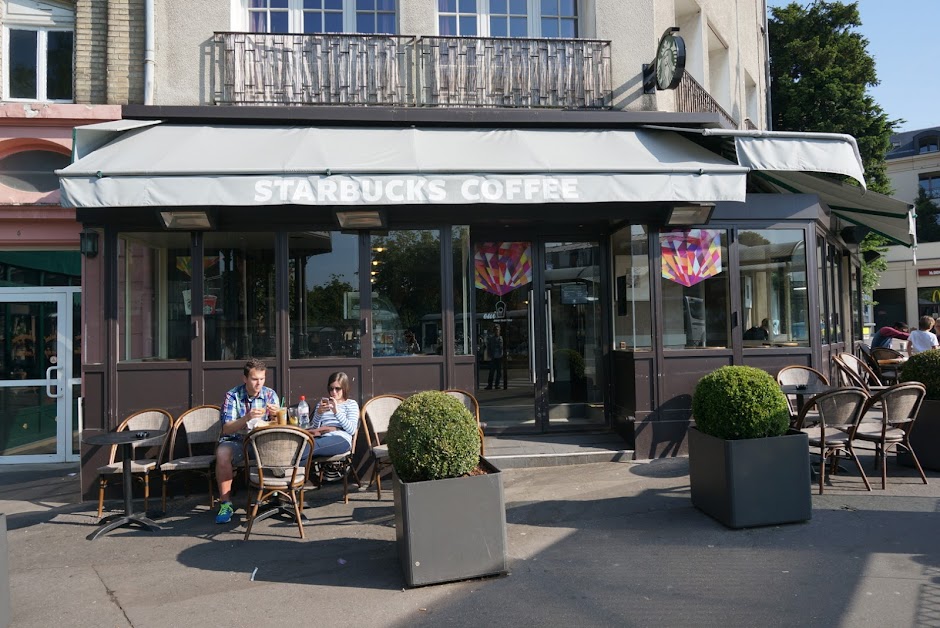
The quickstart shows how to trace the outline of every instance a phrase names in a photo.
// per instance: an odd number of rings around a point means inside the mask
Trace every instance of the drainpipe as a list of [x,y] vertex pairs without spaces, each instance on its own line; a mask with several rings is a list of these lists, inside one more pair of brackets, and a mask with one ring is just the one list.
[[771,75],[769,45],[769,22],[767,0],[763,1],[764,20],[763,24],[764,30],[765,62],[766,109],[767,122],[766,127],[767,130],[773,130],[772,108],[771,89]]
[[154,43],[154,0],[145,0],[145,9],[144,13],[145,25],[145,36],[144,73],[144,105],[153,105],[154,71],[155,60]]

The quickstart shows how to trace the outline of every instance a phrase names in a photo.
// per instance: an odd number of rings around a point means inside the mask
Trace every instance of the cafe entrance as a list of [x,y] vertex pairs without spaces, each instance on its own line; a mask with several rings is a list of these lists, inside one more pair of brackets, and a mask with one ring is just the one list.
[[0,463],[47,462],[75,461],[79,459],[80,420],[79,416],[80,374],[80,287],[36,288],[0,288]]
[[482,420],[490,431],[546,432],[606,426],[604,406],[605,370],[603,355],[605,320],[602,244],[597,240],[573,240],[549,237],[512,240],[491,238],[481,235],[473,240],[475,329],[477,353],[477,395]]

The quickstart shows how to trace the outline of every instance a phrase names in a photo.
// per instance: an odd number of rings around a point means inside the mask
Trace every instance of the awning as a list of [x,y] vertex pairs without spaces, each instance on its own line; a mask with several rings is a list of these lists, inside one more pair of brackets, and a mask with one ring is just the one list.
[[63,204],[74,207],[318,205],[369,205],[511,203],[685,202],[744,201],[747,169],[731,162],[673,132],[650,130],[601,130],[293,127],[161,124],[129,130],[59,172]]
[[801,172],[760,172],[759,176],[782,192],[814,194],[842,219],[850,223],[865,226],[899,244],[907,246],[916,246],[916,224],[912,205],[887,196],[833,180]]

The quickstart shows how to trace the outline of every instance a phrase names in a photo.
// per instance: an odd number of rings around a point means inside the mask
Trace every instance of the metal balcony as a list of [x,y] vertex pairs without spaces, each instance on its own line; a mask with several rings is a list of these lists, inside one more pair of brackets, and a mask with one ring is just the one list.
[[215,104],[276,105],[373,105],[396,106],[562,108],[595,109],[611,107],[610,42],[579,39],[475,38],[332,34],[301,35],[221,32],[214,35],[213,94]]
[[737,129],[739,125],[736,120],[724,110],[714,97],[687,72],[684,73],[676,90],[676,112],[693,113],[716,113],[732,128]]

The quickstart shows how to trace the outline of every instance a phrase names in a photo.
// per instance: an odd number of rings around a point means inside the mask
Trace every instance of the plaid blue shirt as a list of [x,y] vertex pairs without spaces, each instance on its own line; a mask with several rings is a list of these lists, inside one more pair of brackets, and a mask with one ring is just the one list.
[[[269,404],[280,405],[278,397],[274,390],[263,386],[259,395],[253,398],[248,396],[246,385],[242,384],[228,391],[225,396],[220,413],[220,417],[223,424],[240,419],[249,412],[252,402],[256,399],[263,398],[265,405]],[[221,435],[220,441],[242,441],[242,434]]]

